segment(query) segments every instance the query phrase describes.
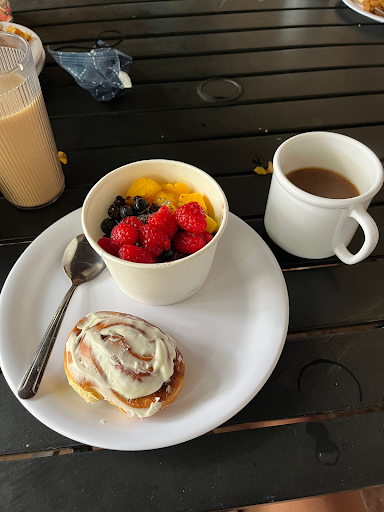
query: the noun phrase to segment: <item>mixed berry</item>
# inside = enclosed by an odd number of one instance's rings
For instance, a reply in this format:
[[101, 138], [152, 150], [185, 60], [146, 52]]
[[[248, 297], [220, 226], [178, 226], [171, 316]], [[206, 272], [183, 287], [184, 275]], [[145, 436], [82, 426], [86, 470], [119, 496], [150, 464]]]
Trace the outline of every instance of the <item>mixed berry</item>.
[[202, 196], [198, 193], [190, 193], [188, 187], [181, 183], [160, 185], [151, 179], [141, 178], [134, 182], [128, 191], [126, 197], [118, 196], [108, 209], [108, 216], [101, 224], [101, 229], [105, 235], [98, 242], [99, 246], [112, 255], [128, 261], [140, 263], [152, 263], [172, 261], [185, 257], [200, 250], [211, 241], [218, 227], [214, 219], [208, 216], [206, 204]]

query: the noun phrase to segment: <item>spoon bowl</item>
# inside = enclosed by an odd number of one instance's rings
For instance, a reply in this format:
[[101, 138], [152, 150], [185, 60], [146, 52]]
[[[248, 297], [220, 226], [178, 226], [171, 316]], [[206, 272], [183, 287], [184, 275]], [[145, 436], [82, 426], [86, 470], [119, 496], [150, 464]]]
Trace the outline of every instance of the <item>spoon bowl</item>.
[[105, 268], [105, 264], [102, 258], [93, 250], [83, 233], [72, 240], [67, 247], [63, 256], [62, 262], [64, 270], [71, 281], [80, 284], [92, 280], [103, 272]]
[[62, 262], [64, 270], [73, 283], [57, 310], [43, 337], [31, 363], [24, 376], [18, 390], [18, 396], [23, 399], [28, 399], [33, 397], [37, 392], [41, 382], [48, 360], [61, 326], [66, 310], [75, 290], [79, 285], [92, 280], [100, 275], [105, 270], [105, 264], [102, 258], [94, 250], [89, 244], [84, 234], [81, 234], [74, 238], [68, 245], [64, 253]]

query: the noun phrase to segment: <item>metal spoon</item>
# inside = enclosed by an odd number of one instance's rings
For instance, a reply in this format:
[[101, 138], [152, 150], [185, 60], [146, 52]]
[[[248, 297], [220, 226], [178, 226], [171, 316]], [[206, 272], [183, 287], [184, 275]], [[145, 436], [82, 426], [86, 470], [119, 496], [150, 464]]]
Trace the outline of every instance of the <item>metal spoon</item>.
[[62, 262], [65, 272], [72, 281], [72, 285], [57, 310], [45, 333], [30, 365], [23, 378], [18, 391], [19, 398], [28, 399], [33, 397], [37, 392], [52, 349], [60, 329], [66, 310], [74, 292], [78, 286], [99, 276], [105, 270], [105, 264], [101, 257], [97, 254], [89, 244], [83, 233], [72, 240], [67, 247], [64, 253]]

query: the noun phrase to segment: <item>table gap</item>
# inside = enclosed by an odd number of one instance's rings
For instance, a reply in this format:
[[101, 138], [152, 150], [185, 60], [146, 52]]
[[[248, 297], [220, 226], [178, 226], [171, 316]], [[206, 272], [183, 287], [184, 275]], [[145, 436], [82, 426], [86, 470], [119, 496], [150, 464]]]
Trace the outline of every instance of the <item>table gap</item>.
[[370, 330], [379, 329], [384, 327], [384, 322], [373, 322], [371, 323], [360, 324], [352, 325], [348, 325], [331, 328], [317, 329], [310, 331], [301, 332], [299, 331], [293, 331], [288, 333], [287, 339], [293, 339], [310, 337], [324, 335], [335, 334], [364, 331]]
[[294, 418], [290, 418], [275, 420], [254, 422], [224, 427], [219, 427], [206, 434], [219, 434], [236, 431], [248, 430], [293, 424], [315, 422], [333, 419], [351, 417], [367, 414], [381, 413], [384, 412], [384, 405], [382, 406], [378, 406], [344, 411], [340, 411], [306, 416]]

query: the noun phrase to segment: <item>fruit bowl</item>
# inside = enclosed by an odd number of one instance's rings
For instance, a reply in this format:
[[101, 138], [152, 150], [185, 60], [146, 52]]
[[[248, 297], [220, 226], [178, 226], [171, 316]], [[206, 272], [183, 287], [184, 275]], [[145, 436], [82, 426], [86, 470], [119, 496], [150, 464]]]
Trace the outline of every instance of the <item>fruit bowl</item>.
[[[124, 293], [136, 301], [150, 305], [168, 305], [183, 301], [193, 295], [202, 287], [208, 276], [213, 261], [216, 248], [227, 224], [229, 210], [226, 197], [218, 183], [204, 171], [185, 163], [175, 161], [155, 159], [135, 162], [123, 166], [109, 173], [93, 186], [85, 199], [82, 211], [82, 224], [84, 232], [90, 244], [103, 258], [115, 282]], [[184, 182], [191, 190], [200, 192], [209, 202], [210, 213], [219, 225], [219, 229], [213, 239], [200, 250], [184, 258], [173, 261], [152, 264], [138, 263], [123, 260], [109, 254], [98, 245], [98, 241], [103, 235], [100, 225], [105, 218], [109, 206], [118, 195], [125, 195], [131, 184], [138, 178], [150, 178], [159, 182]]]

